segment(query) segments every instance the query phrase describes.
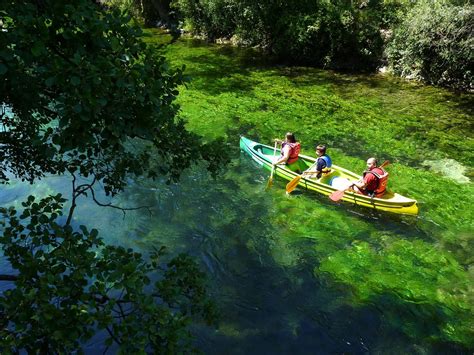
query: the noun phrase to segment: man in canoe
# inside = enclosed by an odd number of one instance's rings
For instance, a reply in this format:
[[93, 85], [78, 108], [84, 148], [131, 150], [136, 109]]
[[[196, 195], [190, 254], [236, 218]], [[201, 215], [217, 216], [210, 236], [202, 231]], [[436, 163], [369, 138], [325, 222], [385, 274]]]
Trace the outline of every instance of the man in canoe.
[[316, 154], [318, 157], [313, 165], [304, 172], [303, 171], [303, 176], [311, 178], [315, 178], [320, 179], [323, 173], [328, 173], [331, 171], [332, 161], [330, 157], [326, 153], [326, 149], [327, 149], [325, 145], [318, 145], [316, 148]]
[[295, 135], [289, 131], [285, 136], [285, 140], [283, 141], [276, 139], [275, 138], [275, 142], [282, 144], [281, 149], [281, 155], [273, 163], [274, 166], [280, 164], [286, 164], [288, 169], [292, 170], [292, 171], [300, 173], [301, 172], [300, 165], [298, 159], [299, 154], [301, 147], [300, 143], [296, 141]]
[[376, 159], [372, 157], [367, 160], [367, 169], [363, 173], [363, 179], [353, 183], [352, 187], [357, 193], [373, 197], [382, 197], [385, 193], [388, 180], [388, 173], [382, 167], [378, 167], [378, 163]]

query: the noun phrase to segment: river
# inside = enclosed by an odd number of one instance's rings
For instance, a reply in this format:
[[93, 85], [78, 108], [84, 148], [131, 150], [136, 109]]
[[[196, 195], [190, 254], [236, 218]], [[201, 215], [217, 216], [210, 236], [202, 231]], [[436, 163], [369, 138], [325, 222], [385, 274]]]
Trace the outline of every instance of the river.
[[[206, 139], [223, 138], [233, 160], [214, 181], [200, 164], [185, 172], [179, 183], [168, 185], [160, 180], [131, 179], [128, 188], [111, 202], [126, 207], [150, 205], [152, 214], [142, 211], [130, 211], [124, 216], [119, 211], [96, 206], [86, 198], [80, 201], [74, 223], [98, 228], [101, 236], [109, 243], [132, 247], [145, 253], [152, 247], [165, 245], [171, 255], [183, 252], [193, 255], [208, 275], [210, 292], [219, 309], [220, 316], [217, 328], [193, 326], [197, 347], [208, 354], [238, 354], [417, 353], [468, 353], [474, 349], [474, 232], [473, 219], [474, 193], [472, 185], [473, 131], [472, 95], [462, 95], [381, 75], [368, 76], [341, 74], [316, 69], [279, 66], [263, 61], [255, 51], [211, 45], [187, 38], [162, 49], [174, 66], [185, 64], [192, 81], [180, 93], [181, 116], [188, 120], [188, 128], [200, 134]], [[417, 217], [375, 212], [346, 203], [334, 204], [326, 197], [300, 190], [287, 197], [284, 182], [276, 178], [271, 190], [264, 190], [269, 174], [238, 149], [239, 133], [269, 144], [273, 137], [281, 137], [288, 130], [295, 131], [307, 154], [313, 154], [314, 143], [326, 143], [334, 162], [355, 171], [363, 171], [366, 157], [373, 155], [392, 161], [390, 188], [419, 201], [420, 213]], [[29, 194], [40, 196], [58, 192], [70, 196], [70, 181], [64, 177], [49, 177], [32, 186], [17, 181], [1, 189], [0, 205], [20, 205], [21, 199]], [[85, 349], [89, 353], [100, 353], [103, 347], [100, 335]], [[148, 31], [147, 41], [161, 43], [167, 38], [158, 33]]]

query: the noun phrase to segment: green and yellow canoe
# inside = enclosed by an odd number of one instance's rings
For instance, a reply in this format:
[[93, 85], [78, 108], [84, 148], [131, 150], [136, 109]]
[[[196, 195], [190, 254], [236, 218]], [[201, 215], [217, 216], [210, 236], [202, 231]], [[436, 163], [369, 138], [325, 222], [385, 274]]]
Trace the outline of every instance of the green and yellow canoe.
[[[358, 194], [347, 190], [341, 200], [362, 206], [379, 210], [400, 214], [418, 215], [418, 210], [417, 201], [403, 196], [399, 194], [388, 191], [380, 198], [374, 198]], [[361, 176], [341, 167], [333, 164], [331, 168], [332, 172], [318, 179], [308, 178], [302, 177], [299, 184], [300, 188], [311, 190], [328, 196], [335, 191], [340, 190], [342, 181], [356, 181], [362, 178]], [[243, 137], [240, 138], [240, 149], [248, 154], [260, 165], [267, 169], [271, 169], [273, 157], [274, 147], [262, 144]], [[298, 174], [286, 168], [286, 165], [278, 165], [275, 170], [274, 174], [286, 180], [290, 181], [295, 178]], [[300, 155], [300, 165], [309, 167], [314, 163], [316, 159], [305, 155]], [[278, 148], [276, 155], [281, 154]]]

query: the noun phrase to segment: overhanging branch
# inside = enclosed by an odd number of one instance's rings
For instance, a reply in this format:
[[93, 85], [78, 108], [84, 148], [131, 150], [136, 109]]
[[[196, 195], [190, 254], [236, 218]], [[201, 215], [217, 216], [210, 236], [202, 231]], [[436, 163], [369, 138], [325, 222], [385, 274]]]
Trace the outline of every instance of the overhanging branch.
[[0, 281], [16, 281], [18, 280], [18, 276], [14, 275], [0, 274]]

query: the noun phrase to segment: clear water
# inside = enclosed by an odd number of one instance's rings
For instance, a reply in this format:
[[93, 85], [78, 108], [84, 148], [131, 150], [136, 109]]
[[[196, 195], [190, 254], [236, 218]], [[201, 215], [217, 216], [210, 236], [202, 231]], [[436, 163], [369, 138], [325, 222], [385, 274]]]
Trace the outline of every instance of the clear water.
[[[349, 353], [469, 353], [474, 347], [474, 247], [472, 168], [472, 112], [466, 103], [473, 99], [433, 88], [418, 86], [388, 78], [348, 76], [302, 68], [281, 68], [244, 62], [242, 52], [183, 40], [166, 49], [172, 63], [185, 63], [194, 80], [188, 89], [181, 89], [182, 115], [189, 120], [189, 128], [208, 138], [227, 137], [233, 160], [217, 180], [212, 180], [202, 167], [198, 166], [186, 172], [179, 184], [166, 185], [163, 181], [131, 180], [128, 189], [112, 202], [122, 206], [149, 205], [153, 214], [142, 211], [121, 212], [96, 206], [89, 200], [81, 200], [74, 223], [98, 228], [102, 237], [109, 243], [129, 246], [145, 252], [152, 246], [166, 245], [170, 254], [186, 252], [194, 256], [208, 275], [210, 291], [221, 312], [217, 330], [194, 325], [197, 346], [206, 353], [218, 354]], [[361, 171], [368, 152], [393, 160], [391, 188], [420, 202], [420, 217], [410, 217], [379, 213], [348, 204], [334, 204], [326, 197], [298, 190], [291, 196], [285, 196], [283, 181], [276, 179], [272, 189], [265, 191], [268, 174], [238, 150], [238, 132], [266, 142], [297, 126], [308, 154], [314, 141], [330, 139], [333, 159], [352, 170]], [[70, 184], [66, 178], [50, 177], [33, 186], [16, 182], [1, 188], [0, 205], [18, 204], [25, 195], [32, 194], [39, 196], [59, 192], [69, 195]], [[425, 163], [440, 155], [467, 168], [462, 175], [470, 181], [460, 181]], [[382, 121], [387, 133], [372, 140], [366, 129], [356, 127], [361, 113]], [[89, 353], [102, 352], [101, 334], [86, 348]], [[435, 127], [435, 115], [443, 118], [441, 126], [450, 118], [452, 129]], [[395, 125], [393, 113], [404, 108]], [[426, 133], [414, 132], [423, 126], [425, 116]], [[324, 129], [318, 129], [321, 118], [326, 117]], [[396, 140], [401, 131], [411, 132]], [[162, 41], [160, 36], [147, 39]]]

